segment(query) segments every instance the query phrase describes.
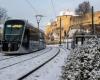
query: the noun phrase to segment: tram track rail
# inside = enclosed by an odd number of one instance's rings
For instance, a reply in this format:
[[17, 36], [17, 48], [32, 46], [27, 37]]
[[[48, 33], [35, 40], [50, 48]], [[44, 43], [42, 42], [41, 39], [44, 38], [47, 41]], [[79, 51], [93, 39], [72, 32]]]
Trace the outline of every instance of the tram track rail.
[[60, 47], [67, 52], [67, 50], [70, 50], [64, 47]]
[[45, 65], [55, 58], [60, 52], [60, 51], [59, 47], [58, 50], [55, 55], [40, 65], [34, 69], [30, 71], [21, 77], [16, 80], [23, 80], [24, 79], [33, 73], [38, 70]]
[[[30, 60], [34, 58], [36, 58], [42, 55], [47, 53], [48, 52], [52, 50], [52, 47], [50, 47], [49, 50], [41, 52], [40, 50], [40, 53], [42, 53], [35, 56], [31, 57], [27, 59], [22, 60], [14, 63], [10, 64], [7, 65], [2, 67], [0, 65], [0, 70], [10, 67], [23, 62]], [[22, 56], [17, 56], [20, 57], [24, 57]], [[36, 52], [35, 54], [37, 54]], [[25, 56], [27, 56], [26, 54]], [[5, 64], [4, 62], [3, 64]], [[39, 53], [39, 52], [38, 51], [38, 53]], [[34, 54], [34, 53], [33, 52], [33, 54]], [[14, 57], [13, 56], [13, 58], [14, 58]], [[0, 62], [1, 62], [1, 61], [0, 60]]]
[[1, 56], [5, 58], [3, 59], [0, 59], [0, 61], [2, 61], [8, 59], [14, 58], [15, 57], [10, 57], [6, 58], [4, 57], [6, 56]]
[[2, 55], [2, 54], [1, 52], [0, 58], [3, 57], [5, 58], [0, 59], [0, 61], [1, 61], [13, 58], [22, 56], [32, 54], [36, 54], [37, 52], [44, 51], [44, 48], [43, 50], [39, 50], [25, 54], [19, 54], [15, 55], [17, 54], [11, 55]]

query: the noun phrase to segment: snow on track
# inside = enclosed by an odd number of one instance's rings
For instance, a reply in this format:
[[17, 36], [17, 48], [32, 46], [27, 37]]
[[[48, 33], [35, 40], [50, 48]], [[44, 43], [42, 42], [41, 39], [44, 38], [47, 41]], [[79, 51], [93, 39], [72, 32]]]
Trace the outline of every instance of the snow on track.
[[56, 48], [53, 48], [52, 50], [47, 53], [37, 57], [38, 58], [34, 58], [23, 62], [12, 66], [10, 67], [4, 68], [6, 69], [1, 69], [0, 72], [0, 80], [16, 80], [27, 73], [39, 66], [39, 65], [43, 63], [49, 59], [56, 54], [56, 52], [60, 49]]
[[50, 48], [48, 49], [43, 50], [45, 51], [40, 51], [35, 53], [24, 55], [19, 56], [8, 59], [1, 61], [0, 62], [0, 70], [14, 65], [22, 62], [30, 59], [34, 57], [34, 58], [41, 55], [50, 50]]
[[45, 65], [41, 68], [35, 72], [30, 75], [26, 78], [23, 80], [61, 80], [59, 79], [61, 75], [62, 67], [64, 64], [64, 62], [68, 55], [69, 54], [69, 50], [68, 50], [63, 47], [60, 48], [60, 53], [52, 60], [47, 64]]
[[0, 53], [0, 61], [6, 59], [12, 58], [14, 56], [5, 56], [4, 54]]
[[[11, 56], [7, 55], [3, 54], [5, 53], [0, 53], [0, 61], [12, 58], [17, 57], [18, 57], [18, 55], [9, 55]], [[38, 52], [41, 52], [39, 51], [35, 52], [34, 53], [34, 54]], [[25, 55], [29, 55], [30, 54], [25, 54]], [[40, 50], [42, 51], [46, 50], [44, 49], [45, 50]], [[24, 54], [23, 53], [22, 57], [24, 55]], [[49, 46], [48, 48], [50, 48]], [[21, 56], [20, 54], [19, 57], [20, 56]], [[46, 49], [47, 49], [47, 48], [46, 47]]]

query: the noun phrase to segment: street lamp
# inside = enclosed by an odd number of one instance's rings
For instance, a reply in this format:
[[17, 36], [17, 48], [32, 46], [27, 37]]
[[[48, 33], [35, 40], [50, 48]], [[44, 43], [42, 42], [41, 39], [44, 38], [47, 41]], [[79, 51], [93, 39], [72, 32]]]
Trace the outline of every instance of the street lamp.
[[36, 17], [35, 15], [38, 27], [38, 36], [39, 46], [40, 44], [40, 36], [39, 27], [41, 26], [39, 26], [41, 18], [44, 16], [42, 15], [36, 15]]
[[36, 15], [37, 25], [38, 23], [38, 28], [39, 30], [39, 25], [40, 21], [43, 16], [44, 15]]

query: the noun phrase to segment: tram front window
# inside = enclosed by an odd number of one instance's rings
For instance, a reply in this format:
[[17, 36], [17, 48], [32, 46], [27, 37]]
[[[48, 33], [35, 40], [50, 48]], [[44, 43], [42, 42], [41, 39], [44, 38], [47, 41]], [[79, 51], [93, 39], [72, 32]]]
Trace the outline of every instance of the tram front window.
[[23, 31], [23, 25], [21, 24], [6, 24], [5, 27], [5, 32], [4, 33], [5, 37], [4, 37], [6, 41], [21, 41], [21, 39]]

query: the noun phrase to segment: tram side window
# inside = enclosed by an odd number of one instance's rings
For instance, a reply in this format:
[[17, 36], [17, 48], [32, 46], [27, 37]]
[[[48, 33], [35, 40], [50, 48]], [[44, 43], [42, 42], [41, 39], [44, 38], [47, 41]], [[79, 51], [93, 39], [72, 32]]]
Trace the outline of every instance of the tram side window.
[[44, 36], [41, 32], [40, 35], [40, 39], [44, 39]]
[[30, 36], [30, 40], [37, 41], [38, 41], [38, 37], [39, 38], [37, 33], [31, 33]]

